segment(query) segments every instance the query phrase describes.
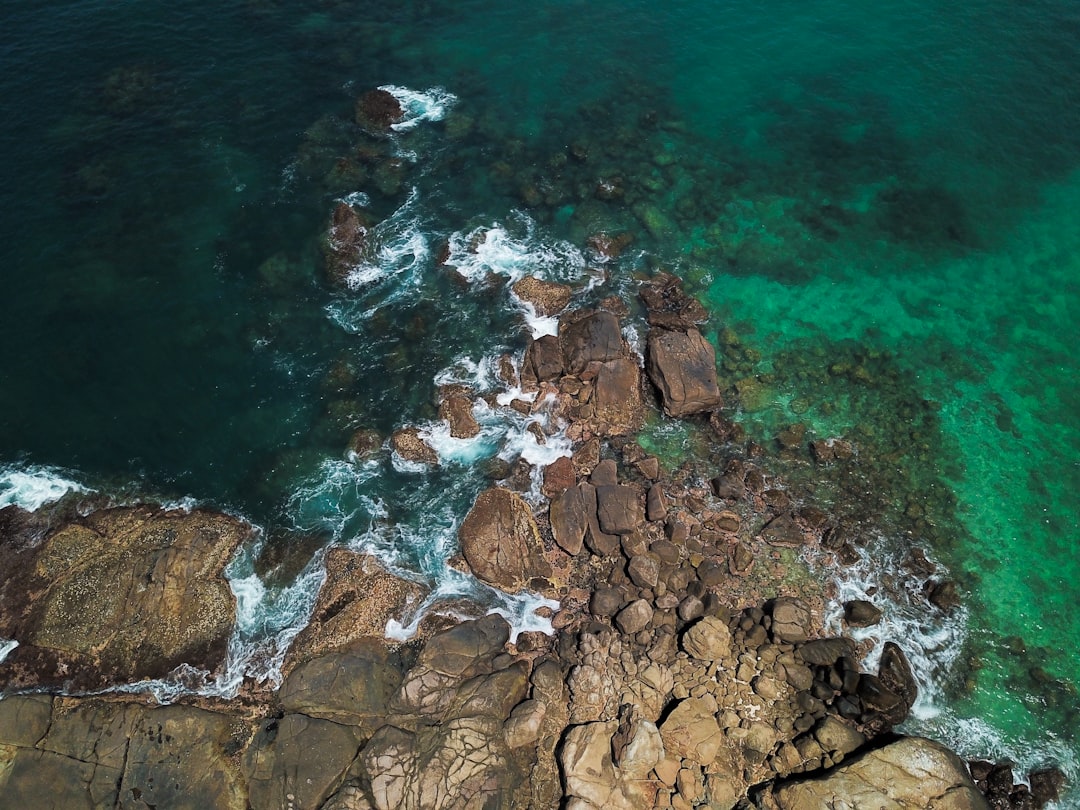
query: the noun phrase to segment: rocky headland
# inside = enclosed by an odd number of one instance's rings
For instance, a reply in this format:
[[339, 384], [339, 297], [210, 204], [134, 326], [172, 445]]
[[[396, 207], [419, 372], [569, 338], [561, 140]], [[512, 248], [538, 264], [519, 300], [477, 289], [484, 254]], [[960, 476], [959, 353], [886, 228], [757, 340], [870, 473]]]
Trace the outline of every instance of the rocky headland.
[[[661, 274], [640, 286], [649, 329], [640, 358], [622, 332], [627, 303], [613, 297], [590, 309], [568, 309], [570, 289], [537, 280], [515, 284], [514, 295], [560, 320], [558, 335], [530, 340], [521, 359], [503, 358], [502, 375], [514, 412], [545, 416], [532, 424], [538, 443], [558, 430], [574, 441], [574, 452], [539, 471], [511, 469], [480, 494], [461, 524], [459, 567], [507, 593], [530, 589], [560, 601], [550, 634], [514, 631], [501, 616], [458, 604], [451, 619], [434, 608], [407, 643], [385, 639], [387, 620], [409, 616], [426, 594], [422, 586], [386, 571], [376, 559], [341, 547], [325, 557], [327, 576], [307, 626], [296, 638], [282, 667], [280, 686], [248, 682], [232, 701], [190, 694], [163, 706], [145, 694], [108, 688], [185, 671], [221, 672], [237, 607], [222, 571], [231, 556], [256, 530], [239, 519], [214, 512], [67, 503], [32, 515], [12, 506], [0, 512], [0, 638], [19, 641], [0, 666], [0, 808], [289, 808], [293, 810], [448, 810], [452, 808], [802, 810], [831, 807], [960, 810], [1043, 807], [1062, 787], [1057, 771], [1030, 774], [1029, 785], [1016, 784], [1008, 765], [964, 762], [936, 742], [895, 733], [915, 702], [918, 685], [900, 647], [888, 643], [874, 671], [859, 667], [863, 650], [854, 640], [825, 634], [822, 618], [830, 583], [800, 557], [809, 548], [843, 559], [852, 541], [841, 521], [761, 464], [764, 450], [744, 441], [726, 414], [713, 345], [701, 335], [705, 313], [672, 276]], [[688, 419], [723, 451], [686, 459], [672, 470], [633, 438], [649, 418]], [[353, 454], [392, 452], [419, 465], [439, 462], [420, 430], [406, 426], [385, 441], [358, 433]], [[339, 277], [363, 239], [359, 216], [338, 207], [332, 225], [327, 271]], [[481, 395], [461, 385], [439, 391], [439, 413], [456, 437], [476, 434], [472, 405]], [[780, 442], [821, 467], [858, 463], [853, 446], [842, 437], [812, 445], [793, 434]], [[385, 128], [394, 111], [374, 96], [361, 105], [370, 129]], [[881, 611], [866, 601], [844, 606], [849, 626], [873, 625]]]

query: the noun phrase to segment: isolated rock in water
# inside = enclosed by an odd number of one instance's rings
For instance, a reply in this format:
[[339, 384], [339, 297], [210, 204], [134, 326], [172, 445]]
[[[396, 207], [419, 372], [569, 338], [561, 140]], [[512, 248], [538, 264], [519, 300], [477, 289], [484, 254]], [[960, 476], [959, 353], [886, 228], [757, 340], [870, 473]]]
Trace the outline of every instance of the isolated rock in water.
[[875, 625], [880, 622], [882, 615], [882, 610], [867, 600], [851, 600], [844, 603], [844, 619], [850, 627], [867, 627]]
[[532, 276], [526, 276], [515, 283], [512, 288], [515, 295], [522, 300], [532, 305], [539, 316], [546, 317], [556, 315], [568, 306], [572, 293], [571, 288], [566, 285], [539, 279]]
[[6, 558], [0, 581], [0, 638], [14, 638], [21, 643], [0, 666], [0, 690], [21, 685], [46, 686], [66, 683], [80, 690], [146, 678], [162, 677], [181, 663], [212, 670], [222, 662], [235, 618], [235, 598], [221, 572], [237, 547], [253, 533], [249, 524], [226, 515], [199, 510], [188, 513], [142, 506], [100, 510], [56, 530], [39, 547]]
[[461, 439], [466, 439], [474, 437], [480, 432], [480, 427], [473, 413], [473, 400], [467, 393], [454, 391], [442, 400], [439, 410], [439, 418], [445, 420], [449, 423], [451, 436]]
[[491, 488], [481, 493], [463, 522], [459, 532], [460, 545], [464, 558], [475, 575], [485, 582], [508, 592], [517, 592], [526, 587], [533, 578], [545, 578], [551, 575], [551, 568], [543, 556], [543, 548], [538, 528], [529, 506], [517, 493], [501, 488]]
[[344, 202], [339, 202], [334, 209], [329, 227], [323, 246], [326, 275], [330, 282], [338, 286], [347, 286], [350, 275], [362, 260], [367, 244], [367, 235], [372, 223], [367, 216], [362, 214]]
[[715, 351], [696, 328], [683, 332], [660, 329], [654, 329], [649, 332], [648, 343], [647, 370], [651, 379], [661, 394], [664, 410], [669, 416], [680, 417], [716, 408], [723, 404], [717, 381]]
[[406, 427], [398, 430], [392, 434], [390, 442], [392, 449], [407, 461], [434, 465], [438, 464], [438, 456], [435, 450], [421, 438], [418, 427]]
[[404, 119], [404, 112], [398, 100], [389, 92], [379, 88], [366, 91], [357, 101], [355, 108], [355, 119], [357, 124], [371, 135], [388, 135], [392, 130], [392, 125], [398, 123]]
[[802, 781], [790, 781], [774, 788], [758, 798], [757, 806], [763, 810], [805, 810], [809, 808], [841, 807], [898, 810], [989, 810], [989, 806], [972, 781], [962, 761], [942, 745], [922, 738], [902, 738], [896, 742], [866, 753], [822, 775]]

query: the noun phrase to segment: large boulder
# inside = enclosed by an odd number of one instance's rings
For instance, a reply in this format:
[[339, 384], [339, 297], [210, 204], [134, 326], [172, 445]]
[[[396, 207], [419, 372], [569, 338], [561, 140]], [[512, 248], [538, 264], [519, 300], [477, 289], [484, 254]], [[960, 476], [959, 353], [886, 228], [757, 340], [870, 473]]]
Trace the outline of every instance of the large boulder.
[[182, 663], [213, 671], [223, 660], [235, 617], [235, 599], [222, 571], [239, 545], [254, 534], [250, 525], [233, 517], [203, 510], [187, 512], [142, 506], [99, 510], [58, 528], [39, 545], [8, 556], [0, 577], [0, 638], [16, 639], [20, 644], [0, 665], [0, 689], [30, 686], [66, 686], [77, 689], [90, 689], [146, 678], [162, 677]]
[[669, 416], [680, 417], [717, 408], [723, 403], [717, 381], [715, 350], [696, 328], [685, 332], [654, 328], [650, 331], [648, 339], [647, 369], [651, 379], [661, 394], [664, 410]]
[[397, 430], [392, 434], [390, 442], [392, 450], [398, 454], [401, 458], [408, 462], [433, 465], [437, 465], [439, 461], [438, 454], [421, 436], [418, 427], [409, 426]]
[[466, 562], [475, 575], [484, 582], [508, 592], [517, 592], [530, 585], [532, 579], [550, 577], [551, 569], [543, 555], [543, 547], [538, 528], [530, 507], [518, 494], [503, 488], [495, 487], [481, 492], [461, 526], [459, 533], [461, 550]]
[[439, 418], [448, 422], [450, 429], [451, 436], [462, 439], [474, 438], [480, 431], [480, 426], [473, 413], [473, 399], [467, 389], [455, 386], [446, 392], [440, 403], [439, 410]]
[[869, 751], [825, 774], [802, 780], [790, 781], [774, 787], [758, 798], [757, 806], [763, 810], [804, 810], [808, 808], [845, 807], [854, 810], [989, 810], [989, 806], [972, 781], [962, 761], [944, 746], [923, 738], [903, 738], [881, 748]]
[[639, 429], [644, 421], [645, 411], [641, 388], [641, 375], [639, 367], [633, 359], [625, 357], [602, 362], [597, 371], [592, 401], [594, 408], [598, 435], [621, 436]]
[[364, 93], [357, 101], [355, 107], [355, 119], [357, 124], [368, 133], [374, 135], [388, 135], [392, 130], [393, 125], [400, 122], [404, 119], [404, 112], [397, 98], [385, 89], [375, 88]]
[[610, 312], [602, 311], [579, 310], [564, 316], [560, 324], [559, 340], [568, 372], [575, 374], [581, 373], [593, 361], [604, 362], [626, 356], [626, 349], [620, 329], [618, 318]]
[[[567, 733], [559, 755], [564, 777], [565, 791], [573, 803], [567, 806], [600, 810], [634, 810], [652, 806], [651, 798], [646, 791], [649, 783], [639, 771], [622, 769], [616, 766], [612, 758], [613, 740], [619, 729], [618, 721], [588, 723], [571, 727]], [[641, 731], [642, 747], [648, 746], [653, 749], [646, 758], [655, 761], [664, 749], [647, 730]]]

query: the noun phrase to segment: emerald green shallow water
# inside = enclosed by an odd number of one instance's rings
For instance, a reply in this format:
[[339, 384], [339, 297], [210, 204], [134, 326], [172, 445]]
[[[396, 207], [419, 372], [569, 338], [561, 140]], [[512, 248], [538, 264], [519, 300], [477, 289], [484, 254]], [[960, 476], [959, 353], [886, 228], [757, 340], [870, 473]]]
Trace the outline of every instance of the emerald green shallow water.
[[[658, 266], [677, 271], [710, 308], [725, 381], [749, 434], [766, 443], [786, 424], [804, 422], [812, 437], [849, 436], [861, 451], [875, 517], [890, 543], [925, 545], [959, 582], [968, 608], [962, 653], [938, 677], [944, 712], [920, 725], [973, 753], [1062, 760], [1076, 773], [1080, 604], [1080, 394], [1075, 329], [1080, 313], [1080, 106], [1076, 84], [1080, 13], [1071, 2], [885, 3], [684, 3], [674, 7], [639, 2], [289, 3], [267, 0], [199, 7], [83, 0], [49, 11], [27, 7], [0, 12], [0, 99], [10, 118], [2, 133], [6, 181], [0, 185], [0, 462], [8, 478], [31, 465], [55, 465], [96, 489], [201, 498], [247, 513], [279, 538], [313, 530], [342, 543], [363, 537], [405, 565], [437, 579], [455, 523], [485, 479], [478, 463], [508, 440], [493, 424], [483, 446], [460, 449], [451, 470], [425, 477], [381, 463], [358, 474], [341, 460], [352, 431], [433, 419], [434, 378], [460, 359], [475, 363], [524, 344], [519, 317], [498, 288], [454, 283], [434, 263], [445, 240], [499, 224], [518, 241], [486, 269], [570, 277], [588, 236], [600, 230], [634, 232], [634, 246], [608, 267], [611, 288], [633, 295], [633, 277]], [[362, 91], [382, 84], [444, 89], [458, 98], [447, 116], [399, 136], [404, 163], [392, 171], [356, 159], [351, 104]], [[363, 191], [384, 228], [383, 278], [357, 291], [334, 290], [322, 278], [319, 240], [336, 198]]]

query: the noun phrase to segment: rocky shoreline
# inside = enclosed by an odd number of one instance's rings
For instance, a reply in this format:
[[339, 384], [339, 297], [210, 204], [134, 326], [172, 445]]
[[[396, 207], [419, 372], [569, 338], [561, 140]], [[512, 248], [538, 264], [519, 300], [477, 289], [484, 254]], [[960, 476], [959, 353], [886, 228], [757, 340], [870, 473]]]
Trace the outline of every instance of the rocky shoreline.
[[[888, 643], [875, 672], [860, 671], [860, 645], [823, 632], [828, 583], [799, 556], [809, 548], [844, 559], [853, 541], [840, 521], [770, 473], [725, 413], [714, 348], [699, 331], [706, 314], [674, 277], [661, 274], [640, 287], [649, 327], [642, 359], [622, 334], [627, 302], [611, 297], [588, 309], [568, 309], [570, 289], [534, 278], [513, 286], [514, 296], [547, 317], [559, 316], [559, 333], [530, 340], [520, 363], [507, 355], [500, 365], [509, 409], [538, 417], [529, 426], [539, 443], [564, 430], [575, 451], [540, 471], [521, 463], [496, 471], [461, 525], [459, 567], [505, 592], [532, 590], [559, 601], [552, 634], [513, 631], [503, 617], [463, 603], [426, 615], [415, 638], [402, 644], [384, 638], [387, 620], [408, 616], [424, 598], [424, 587], [388, 572], [374, 558], [340, 547], [326, 553], [327, 576], [308, 624], [291, 645], [278, 686], [246, 682], [234, 701], [189, 695], [163, 707], [139, 693], [90, 692], [185, 670], [220, 672], [237, 609], [222, 571], [231, 555], [257, 531], [239, 519], [212, 512], [66, 502], [31, 515], [12, 506], [0, 511], [0, 638], [19, 641], [0, 668], [0, 807], [278, 808], [336, 810], [471, 808], [759, 808], [1036, 808], [1055, 799], [1061, 775], [1049, 769], [1017, 785], [1007, 764], [968, 764], [934, 741], [895, 734], [916, 699], [917, 683], [900, 647]], [[723, 455], [691, 459], [671, 470], [632, 438], [658, 411], [710, 433]], [[385, 442], [361, 431], [351, 444], [354, 455], [390, 451], [415, 464], [439, 463], [421, 431], [405, 426]], [[475, 436], [474, 390], [450, 385], [439, 392], [439, 414], [455, 437]], [[823, 466], [855, 464], [857, 448], [842, 437], [806, 444], [797, 430], [779, 441]], [[330, 241], [329, 271], [350, 262], [365, 229], [359, 215], [343, 204], [334, 213], [331, 235], [347, 232], [352, 247]], [[845, 605], [850, 626], [874, 624], [881, 613], [868, 602]]]

